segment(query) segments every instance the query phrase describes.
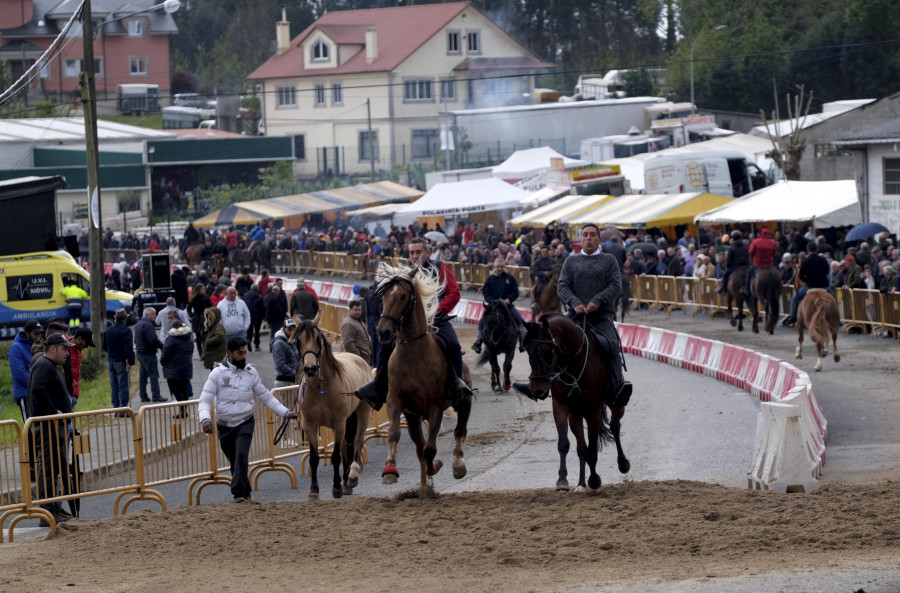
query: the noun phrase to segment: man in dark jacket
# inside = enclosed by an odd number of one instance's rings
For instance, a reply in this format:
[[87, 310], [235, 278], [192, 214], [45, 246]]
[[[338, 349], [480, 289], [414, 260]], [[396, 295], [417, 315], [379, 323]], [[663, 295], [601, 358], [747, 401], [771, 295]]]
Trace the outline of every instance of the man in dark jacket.
[[[69, 355], [69, 348], [75, 345], [62, 334], [58, 333], [47, 337], [43, 354], [36, 357], [31, 370], [28, 387], [27, 404], [29, 417], [42, 416], [53, 416], [72, 412], [71, 400], [68, 389], [56, 365], [62, 365]], [[72, 490], [68, 475], [67, 446], [67, 421], [48, 419], [36, 423], [33, 429], [38, 464], [36, 470], [38, 499], [44, 499], [67, 494]], [[41, 505], [44, 509], [50, 512], [57, 522], [67, 521], [72, 516], [64, 510], [59, 502]]]
[[791, 301], [789, 316], [783, 321], [783, 325], [790, 327], [796, 323], [799, 304], [810, 289], [828, 289], [829, 281], [830, 265], [826, 259], [819, 254], [817, 242], [809, 242], [807, 246], [807, 256], [801, 265], [798, 274], [801, 281], [805, 283], [794, 294]]
[[319, 307], [317, 298], [310, 292], [306, 288], [305, 282], [301, 280], [297, 282], [297, 290], [291, 295], [290, 304], [290, 314], [293, 316], [299, 315], [303, 320], [313, 320], [318, 313]]
[[147, 383], [149, 379], [153, 402], [164, 402], [169, 400], [161, 396], [159, 385], [159, 371], [156, 352], [164, 347], [156, 332], [155, 322], [157, 314], [155, 309], [147, 306], [143, 311], [143, 316], [134, 329], [134, 339], [137, 358], [140, 365], [139, 374], [139, 395], [142, 402], [151, 402], [147, 395]]
[[719, 293], [725, 294], [732, 273], [739, 268], [749, 266], [750, 262], [749, 252], [742, 239], [742, 233], [738, 230], [731, 231], [731, 245], [728, 249], [726, 257], [726, 269], [722, 279], [722, 283], [718, 290]]
[[[512, 303], [519, 297], [517, 282], [514, 277], [506, 271], [505, 261], [499, 257], [494, 263], [493, 271], [484, 284], [482, 291], [482, 297], [485, 303], [501, 301], [506, 305], [517, 325], [521, 352], [525, 352], [523, 342], [525, 334], [524, 322], [519, 312]], [[476, 340], [471, 348], [477, 353], [481, 353], [484, 316], [479, 321]]]
[[270, 335], [269, 350], [272, 351], [273, 347], [273, 341], [278, 331], [283, 327], [287, 313], [287, 309], [284, 302], [281, 287], [277, 284], [272, 284], [263, 300], [264, 310], [264, 317], [270, 329]]
[[250, 315], [250, 323], [247, 334], [248, 352], [253, 350], [251, 344], [255, 344], [256, 351], [260, 350], [260, 330], [264, 314], [264, 302], [259, 293], [258, 284], [251, 284], [250, 289], [241, 297], [249, 309]]
[[[243, 267], [241, 273], [235, 283], [235, 287], [239, 297], [243, 298], [245, 294], [249, 291], [254, 284], [250, 276], [250, 271], [248, 267]], [[250, 341], [248, 340], [248, 346]]]
[[183, 309], [187, 306], [188, 300], [188, 288], [186, 267], [176, 267], [171, 276], [171, 280], [172, 288], [175, 294], [176, 307]]
[[[164, 374], [171, 394], [179, 402], [189, 400], [188, 385], [192, 377], [193, 334], [190, 327], [184, 324], [173, 316], [170, 329], [167, 335], [160, 359]], [[176, 418], [186, 417], [186, 409], [182, 408], [176, 415]]]
[[293, 319], [289, 319], [284, 322], [284, 327], [276, 331], [272, 343], [272, 350], [276, 376], [274, 387], [281, 387], [297, 385], [296, 376], [300, 358], [296, 346], [291, 340], [296, 333], [297, 327]]
[[111, 388], [112, 407], [117, 408], [129, 406], [129, 373], [135, 362], [132, 331], [125, 323], [127, 316], [125, 309], [118, 309], [115, 314], [115, 323], [106, 331], [106, 342], [108, 354], [108, 365]]

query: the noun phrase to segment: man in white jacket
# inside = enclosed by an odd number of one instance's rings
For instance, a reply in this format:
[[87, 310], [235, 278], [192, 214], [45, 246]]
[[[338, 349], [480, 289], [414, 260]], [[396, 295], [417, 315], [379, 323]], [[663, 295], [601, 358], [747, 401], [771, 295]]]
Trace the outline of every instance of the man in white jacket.
[[[199, 402], [199, 418], [203, 432], [211, 434], [217, 430], [221, 449], [230, 463], [232, 475], [231, 490], [235, 502], [251, 502], [251, 484], [249, 478], [249, 453], [255, 425], [254, 411], [255, 405], [254, 399], [258, 399], [267, 407], [283, 418], [297, 419], [300, 413], [289, 410], [276, 399], [264, 385], [256, 369], [246, 362], [247, 342], [243, 337], [228, 339], [226, 360], [212, 371], [204, 386]], [[211, 409], [215, 402], [216, 428], [211, 423]]]
[[251, 317], [249, 309], [244, 301], [237, 297], [237, 291], [232, 285], [225, 290], [225, 298], [216, 305], [220, 310], [222, 314], [222, 323], [225, 329], [227, 338], [229, 342], [234, 338], [240, 337], [246, 339], [248, 329], [250, 325]]

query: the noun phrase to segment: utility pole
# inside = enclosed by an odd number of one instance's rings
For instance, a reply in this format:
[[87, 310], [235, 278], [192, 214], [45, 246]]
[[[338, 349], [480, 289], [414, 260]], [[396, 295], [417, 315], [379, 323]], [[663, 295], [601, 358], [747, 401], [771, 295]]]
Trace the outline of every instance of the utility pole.
[[[99, 164], [95, 78], [93, 45], [94, 37], [92, 18], [91, 0], [84, 0], [82, 15], [83, 55], [81, 81], [85, 131], [87, 178], [87, 187], [90, 207], [89, 230], [89, 250], [91, 329], [97, 338], [102, 340], [102, 334], [105, 330], [106, 311], [103, 254], [102, 206], [99, 184]], [[102, 352], [100, 348], [91, 348], [88, 353], [99, 363]]]
[[375, 182], [375, 166], [374, 143], [372, 126], [371, 115], [370, 99], [367, 99], [367, 109], [368, 131], [368, 137], [372, 182]]

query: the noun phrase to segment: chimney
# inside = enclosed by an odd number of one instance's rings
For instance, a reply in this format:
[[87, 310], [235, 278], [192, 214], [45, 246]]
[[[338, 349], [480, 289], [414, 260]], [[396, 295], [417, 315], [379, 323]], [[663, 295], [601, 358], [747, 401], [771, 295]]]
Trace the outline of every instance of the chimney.
[[377, 35], [376, 28], [370, 26], [366, 31], [365, 43], [366, 47], [366, 62], [370, 64], [374, 63], [378, 58]]
[[286, 52], [290, 46], [290, 24], [287, 20], [286, 15], [286, 8], [282, 6], [282, 20], [276, 24], [276, 30], [277, 56]]

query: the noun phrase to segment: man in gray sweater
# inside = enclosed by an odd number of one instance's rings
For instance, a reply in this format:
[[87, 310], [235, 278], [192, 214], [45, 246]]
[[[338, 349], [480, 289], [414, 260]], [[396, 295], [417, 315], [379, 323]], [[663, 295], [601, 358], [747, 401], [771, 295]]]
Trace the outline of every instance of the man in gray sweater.
[[[586, 223], [581, 230], [582, 251], [566, 259], [561, 272], [558, 285], [559, 299], [569, 307], [568, 316], [579, 325], [586, 318], [587, 322], [610, 346], [611, 365], [613, 374], [612, 383], [613, 401], [628, 401], [632, 390], [632, 384], [624, 380], [622, 357], [619, 348], [619, 339], [614, 323], [616, 301], [620, 294], [622, 287], [618, 261], [611, 255], [602, 253], [599, 248], [600, 242], [598, 226]], [[515, 389], [534, 400], [527, 383], [513, 383]]]

